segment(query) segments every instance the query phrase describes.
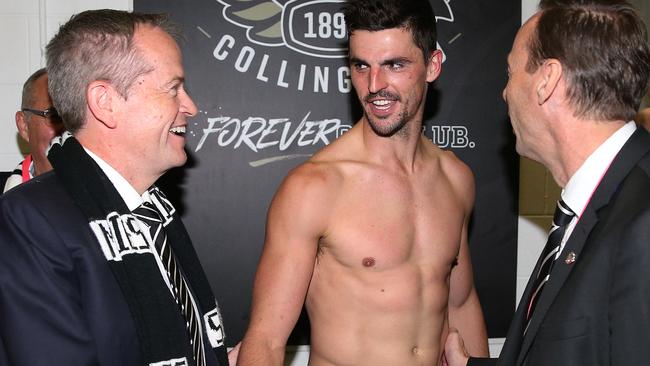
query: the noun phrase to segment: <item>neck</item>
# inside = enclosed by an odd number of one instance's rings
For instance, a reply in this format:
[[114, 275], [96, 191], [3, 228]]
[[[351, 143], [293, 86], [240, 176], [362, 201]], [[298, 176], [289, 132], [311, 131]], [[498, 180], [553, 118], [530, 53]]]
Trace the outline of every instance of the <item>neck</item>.
[[556, 153], [552, 155], [553, 159], [543, 163], [549, 170], [560, 187], [564, 187], [575, 173], [583, 164], [588, 157], [600, 146], [619, 129], [625, 124], [625, 121], [605, 121], [574, 119], [568, 124], [566, 120], [561, 125], [567, 127], [557, 131], [555, 147]]
[[34, 176], [38, 176], [52, 170], [52, 167], [47, 157], [43, 156], [39, 156], [32, 154], [32, 161], [34, 165]]
[[126, 158], [122, 158], [130, 155], [129, 151], [124, 151], [124, 144], [113, 144], [107, 139], [91, 139], [81, 135], [76, 137], [82, 146], [100, 158], [114, 169], [135, 189], [137, 193], [141, 195], [154, 184], [160, 176], [150, 176], [146, 175], [146, 170], [134, 163], [134, 159]]
[[403, 126], [401, 130], [390, 136], [386, 137], [378, 135], [370, 126], [365, 116], [357, 123], [361, 125], [364, 148], [371, 159], [383, 165], [389, 165], [394, 164], [412, 172], [423, 141], [423, 137], [421, 132], [422, 124], [422, 119], [412, 119]]

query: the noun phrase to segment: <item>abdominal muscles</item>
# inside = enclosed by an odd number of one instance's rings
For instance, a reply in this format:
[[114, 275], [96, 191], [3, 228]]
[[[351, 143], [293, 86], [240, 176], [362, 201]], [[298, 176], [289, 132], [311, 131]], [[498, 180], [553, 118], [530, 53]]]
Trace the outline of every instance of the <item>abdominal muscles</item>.
[[358, 265], [345, 265], [325, 250], [319, 254], [307, 296], [306, 303], [311, 325], [311, 346], [310, 365], [365, 365], [382, 366], [437, 365], [447, 329], [448, 266], [446, 270], [444, 263], [424, 265], [416, 259], [405, 258], [389, 263], [382, 256], [360, 255]]

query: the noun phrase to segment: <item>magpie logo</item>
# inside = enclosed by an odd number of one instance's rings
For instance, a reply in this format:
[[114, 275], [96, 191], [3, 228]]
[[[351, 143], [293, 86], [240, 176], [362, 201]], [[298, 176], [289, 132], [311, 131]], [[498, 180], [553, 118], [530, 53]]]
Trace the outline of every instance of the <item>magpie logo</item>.
[[[222, 17], [226, 20], [226, 27], [221, 21], [212, 25], [216, 27], [196, 27], [208, 39], [215, 44], [212, 55], [216, 60], [232, 65], [237, 72], [254, 75], [257, 80], [283, 88], [294, 89], [300, 92], [309, 91], [319, 94], [337, 93], [348, 94], [352, 91], [352, 84], [350, 80], [350, 70], [345, 59], [348, 55], [347, 40], [347, 31], [341, 7], [344, 0], [217, 0], [216, 4], [220, 7]], [[432, 2], [439, 28], [442, 22], [454, 22], [454, 17], [451, 6], [451, 0], [437, 0]], [[446, 60], [444, 49], [438, 44], [443, 53], [443, 61]]]
[[[300, 53], [314, 57], [327, 58], [345, 58], [347, 54], [347, 32], [341, 7], [344, 0], [221, 0], [217, 1], [224, 5], [223, 17], [229, 22], [239, 27], [246, 29], [246, 38], [253, 44], [270, 47], [286, 47]], [[434, 5], [437, 23], [454, 21], [454, 15], [449, 0], [435, 0]]]
[[282, 1], [260, 0], [256, 1], [244, 0], [217, 0], [224, 5], [223, 15], [226, 20], [235, 25], [246, 29], [246, 37], [252, 43], [259, 45], [271, 47], [279, 47], [283, 46], [306, 55], [323, 58], [343, 58], [347, 56], [347, 49], [345, 45], [347, 36], [343, 15], [340, 10], [343, 0], [298, 0]]

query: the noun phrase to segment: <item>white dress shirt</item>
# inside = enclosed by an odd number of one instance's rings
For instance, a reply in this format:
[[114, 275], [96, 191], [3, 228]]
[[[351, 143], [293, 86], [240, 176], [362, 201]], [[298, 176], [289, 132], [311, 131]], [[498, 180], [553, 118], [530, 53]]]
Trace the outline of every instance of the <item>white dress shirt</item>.
[[576, 215], [569, 224], [562, 240], [556, 259], [560, 256], [567, 241], [589, 202], [594, 192], [616, 156], [630, 137], [635, 131], [637, 127], [632, 120], [623, 126], [613, 134], [591, 154], [571, 177], [561, 193], [562, 199], [566, 204]]

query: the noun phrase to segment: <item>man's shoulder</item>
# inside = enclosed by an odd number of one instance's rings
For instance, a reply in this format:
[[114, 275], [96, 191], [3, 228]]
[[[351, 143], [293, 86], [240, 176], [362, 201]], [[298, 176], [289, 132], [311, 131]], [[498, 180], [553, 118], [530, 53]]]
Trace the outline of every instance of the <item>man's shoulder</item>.
[[90, 232], [90, 228], [83, 224], [87, 221], [53, 173], [45, 173], [15, 188], [0, 196], [0, 244], [5, 252], [9, 250], [20, 251], [22, 247], [32, 246], [54, 258], [66, 258], [73, 244], [85, 242]]
[[53, 172], [49, 172], [32, 179], [8, 191], [0, 196], [0, 210], [4, 212], [15, 212], [20, 211], [26, 213], [30, 211], [41, 211], [41, 213], [49, 212], [56, 215], [60, 215], [67, 210], [72, 203], [70, 197], [56, 176]]
[[334, 160], [309, 160], [298, 166], [290, 171], [285, 178], [281, 186], [280, 190], [288, 190], [297, 194], [322, 194], [338, 185], [343, 180], [343, 173], [341, 169], [341, 162]]
[[450, 150], [445, 150], [441, 149], [434, 145], [435, 147], [433, 154], [435, 154], [435, 158], [439, 161], [444, 173], [448, 175], [452, 179], [473, 179], [473, 175], [471, 170], [468, 165], [463, 162], [455, 153]]
[[474, 190], [474, 176], [472, 171], [467, 164], [466, 164], [451, 151], [441, 149], [434, 145], [434, 147], [430, 149], [431, 160], [440, 167], [440, 174], [451, 183], [452, 187], [462, 196], [470, 194], [473, 196]]
[[643, 158], [640, 160], [638, 165], [640, 169], [644, 172], [646, 177], [650, 177], [650, 150], [649, 152], [645, 154]]
[[52, 171], [33, 178], [28, 181], [17, 186], [1, 196], [3, 200], [13, 200], [32, 199], [44, 194], [53, 195], [49, 192], [59, 193], [63, 188], [55, 174]]

